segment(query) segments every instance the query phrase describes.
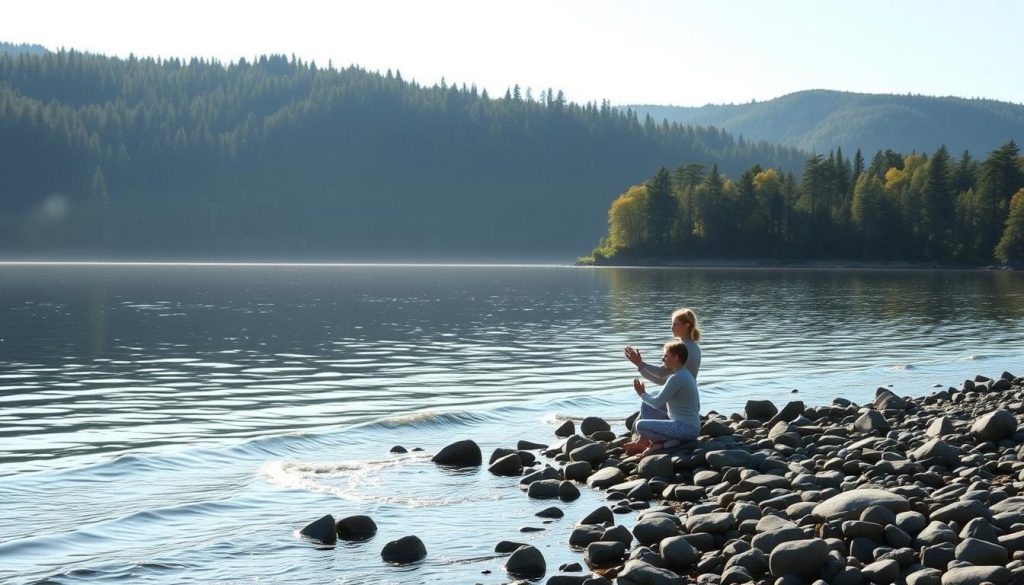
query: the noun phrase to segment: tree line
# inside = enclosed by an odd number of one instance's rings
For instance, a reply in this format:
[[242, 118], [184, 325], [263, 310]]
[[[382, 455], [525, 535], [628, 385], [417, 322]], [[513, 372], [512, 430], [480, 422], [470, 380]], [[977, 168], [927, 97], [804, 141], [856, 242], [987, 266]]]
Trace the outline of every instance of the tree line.
[[65, 50], [51, 53], [3, 52], [0, 61], [0, 253], [171, 254], [190, 256], [266, 254], [284, 257], [354, 258], [422, 253], [536, 256], [566, 254], [598, 236], [603, 223], [600, 203], [635, 177], [676, 159], [714, 161], [733, 172], [760, 161], [779, 166], [798, 164], [804, 155], [794, 149], [736, 139], [719, 129], [655, 121], [601, 102], [573, 103], [560, 91], [513, 87], [495, 97], [471, 85], [441, 82], [428, 86], [405, 80], [399, 71], [382, 73], [273, 55], [229, 63], [199, 59], [117, 58]]
[[900, 154], [891, 150], [879, 151], [867, 162], [859, 149], [850, 159], [839, 149], [805, 159], [799, 180], [793, 172], [754, 165], [731, 180], [715, 165], [684, 164], [671, 171], [663, 167], [647, 182], [632, 187], [615, 199], [608, 212], [609, 231], [587, 261], [604, 264], [673, 259], [716, 258], [852, 259], [886, 261], [917, 261], [960, 264], [1024, 263], [1024, 159], [1012, 139], [979, 161], [965, 150], [959, 158], [952, 157], [944, 145], [932, 154]]

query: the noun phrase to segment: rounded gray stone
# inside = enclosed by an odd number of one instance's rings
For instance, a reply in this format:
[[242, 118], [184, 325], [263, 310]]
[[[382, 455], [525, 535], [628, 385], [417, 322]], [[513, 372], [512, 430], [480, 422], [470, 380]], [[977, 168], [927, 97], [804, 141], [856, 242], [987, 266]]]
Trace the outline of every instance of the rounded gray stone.
[[817, 577], [829, 557], [829, 548], [826, 542], [820, 539], [811, 539], [798, 541], [784, 542], [775, 547], [769, 558], [769, 569], [772, 576], [779, 577], [791, 575], [804, 579], [813, 579]]
[[539, 579], [546, 573], [546, 562], [541, 552], [536, 547], [529, 545], [518, 548], [509, 558], [504, 565], [505, 570], [510, 576], [531, 579]]
[[909, 501], [904, 497], [885, 490], [872, 488], [867, 488], [847, 491], [832, 497], [817, 505], [813, 511], [814, 515], [828, 520], [833, 519], [840, 519], [853, 520], [859, 518], [863, 510], [871, 506], [883, 506], [897, 513], [908, 511], [910, 507]]

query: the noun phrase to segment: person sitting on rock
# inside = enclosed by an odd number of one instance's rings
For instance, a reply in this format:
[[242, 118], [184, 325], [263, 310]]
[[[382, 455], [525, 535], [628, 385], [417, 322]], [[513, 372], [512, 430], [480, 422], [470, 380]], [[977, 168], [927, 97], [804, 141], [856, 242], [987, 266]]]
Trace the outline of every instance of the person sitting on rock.
[[635, 453], [645, 450], [650, 451], [673, 447], [684, 441], [696, 439], [699, 432], [699, 393], [696, 381], [692, 374], [684, 365], [689, 357], [686, 343], [677, 340], [664, 345], [663, 362], [664, 366], [670, 373], [661, 390], [655, 395], [646, 394], [645, 384], [637, 377], [633, 382], [634, 389], [645, 407], [667, 412], [667, 418], [645, 418], [643, 407], [640, 416], [634, 423], [634, 430], [639, 437], [637, 441], [624, 445], [626, 453]]
[[[698, 344], [702, 335], [695, 312], [688, 308], [682, 308], [673, 312], [671, 316], [671, 329], [673, 336], [686, 346], [688, 353], [684, 366], [696, 380], [701, 363], [701, 349]], [[637, 367], [638, 371], [645, 379], [660, 386], [665, 384], [672, 373], [667, 367], [645, 363], [639, 351], [631, 346], [626, 346], [624, 350], [625, 356]], [[664, 408], [654, 408], [641, 401], [639, 418], [669, 420], [669, 415]], [[638, 437], [634, 436], [634, 444], [643, 443]]]

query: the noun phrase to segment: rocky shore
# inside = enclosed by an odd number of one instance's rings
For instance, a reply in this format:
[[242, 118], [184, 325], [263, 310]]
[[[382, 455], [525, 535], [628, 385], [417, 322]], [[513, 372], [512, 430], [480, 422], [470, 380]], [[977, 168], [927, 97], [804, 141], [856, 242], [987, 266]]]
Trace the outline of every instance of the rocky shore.
[[[526, 497], [568, 502], [579, 497], [581, 489], [605, 490], [609, 503], [576, 520], [566, 545], [581, 552], [580, 562], [549, 569], [539, 549], [512, 541], [497, 542], [494, 552], [509, 555], [503, 566], [509, 577], [554, 585], [583, 584], [659, 585], [695, 582], [720, 585], [875, 584], [937, 585], [1024, 584], [1024, 430], [1018, 430], [1024, 414], [1024, 380], [1006, 372], [993, 380], [982, 376], [920, 398], [900, 397], [880, 387], [872, 404], [859, 405], [838, 397], [828, 406], [806, 406], [798, 400], [779, 408], [767, 401], [749, 401], [743, 412], [725, 416], [711, 411], [704, 419], [699, 439], [670, 450], [626, 457], [622, 448], [630, 433], [616, 434], [604, 420], [594, 417], [559, 427], [552, 446], [523, 441], [514, 448], [494, 450], [487, 467], [491, 473], [517, 477]], [[338, 538], [370, 538], [376, 528], [368, 517], [353, 517], [336, 522], [328, 515], [301, 530], [306, 537], [330, 544]], [[460, 441], [438, 452], [433, 461], [441, 465], [471, 466], [483, 464], [480, 448], [472, 441]], [[381, 558], [389, 562], [414, 562], [429, 554], [419, 539], [413, 536], [386, 544]], [[545, 518], [560, 518], [565, 514], [556, 504], [537, 514]], [[631, 530], [615, 519], [637, 515]]]

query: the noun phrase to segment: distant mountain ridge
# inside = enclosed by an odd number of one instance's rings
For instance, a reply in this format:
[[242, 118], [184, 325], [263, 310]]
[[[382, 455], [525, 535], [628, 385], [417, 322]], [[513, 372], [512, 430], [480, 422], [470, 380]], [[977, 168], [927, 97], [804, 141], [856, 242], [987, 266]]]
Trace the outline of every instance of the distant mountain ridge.
[[621, 106], [634, 110], [642, 120], [648, 114], [657, 122], [666, 119], [670, 122], [718, 127], [749, 140], [773, 142], [813, 152], [826, 153], [838, 146], [851, 155], [859, 147], [867, 158], [879, 150], [891, 149], [900, 152], [933, 152], [944, 143], [953, 154], [967, 150], [980, 157], [1010, 140], [1021, 142], [1024, 137], [1024, 106], [995, 100], [905, 95], [851, 93], [827, 90], [809, 90], [790, 94], [768, 101], [734, 105], [709, 105], [698, 107], [639, 105]]

